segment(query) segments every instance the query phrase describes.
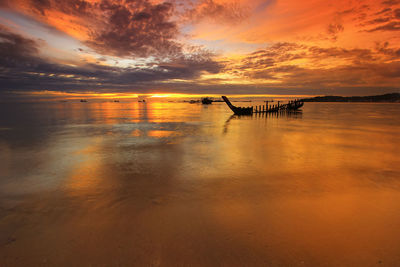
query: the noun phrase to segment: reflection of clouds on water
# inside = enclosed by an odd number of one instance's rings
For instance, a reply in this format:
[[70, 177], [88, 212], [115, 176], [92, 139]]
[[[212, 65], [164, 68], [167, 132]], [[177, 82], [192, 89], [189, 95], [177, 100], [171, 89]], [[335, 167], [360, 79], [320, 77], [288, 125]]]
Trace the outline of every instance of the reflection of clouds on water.
[[169, 137], [175, 135], [175, 133], [174, 131], [162, 130], [152, 130], [148, 132], [148, 136], [150, 137], [159, 138]]
[[[0, 117], [0, 127], [5, 130], [0, 132], [1, 161], [0, 166], [2, 176], [0, 180], [1, 192], [10, 195], [21, 194], [51, 190], [59, 190], [63, 183], [82, 186], [69, 186], [64, 188], [86, 188], [101, 180], [102, 175], [112, 169], [109, 165], [105, 171], [105, 157], [111, 162], [124, 162], [128, 165], [137, 167], [138, 163], [142, 166], [162, 165], [155, 158], [156, 153], [166, 153], [165, 145], [178, 144], [180, 139], [195, 132], [196, 124], [178, 121], [179, 112], [173, 113], [172, 119], [167, 114], [163, 114], [156, 110], [149, 111], [149, 108], [166, 110], [166, 105], [160, 104], [128, 103], [111, 103], [34, 103], [27, 104], [2, 105], [1, 110], [11, 115]], [[179, 155], [173, 154], [170, 158], [179, 159]], [[145, 171], [150, 169], [139, 167], [135, 169]], [[86, 181], [86, 186], [81, 185]]]
[[[384, 251], [392, 261], [398, 254], [399, 215], [399, 163], [400, 129], [399, 105], [358, 105], [307, 103], [301, 113], [284, 116], [231, 116], [231, 111], [223, 105], [200, 106], [183, 103], [78, 103], [64, 106], [50, 104], [30, 113], [27, 105], [12, 121], [2, 117], [0, 128], [11, 128], [0, 133], [0, 212], [2, 233], [12, 233], [17, 241], [7, 248], [10, 255], [36, 259], [50, 248], [82, 256], [83, 265], [108, 263], [111, 256], [129, 265], [133, 257], [144, 266], [150, 265], [149, 259], [153, 257], [167, 265], [178, 258], [204, 266], [216, 263], [208, 257], [225, 258], [224, 263], [233, 266], [238, 263], [262, 266], [267, 262], [277, 262], [295, 265], [293, 257], [318, 266], [328, 258], [339, 265], [366, 266]], [[50, 263], [59, 263], [59, 258], [49, 253]], [[355, 252], [359, 261], [366, 264], [351, 264]], [[9, 236], [0, 235], [0, 243], [7, 241]], [[372, 107], [374, 116], [365, 116]], [[31, 247], [30, 251], [20, 254], [26, 247]]]
[[143, 134], [143, 132], [141, 130], [137, 129], [136, 129], [132, 131], [131, 134], [132, 136], [137, 137], [144, 135]]

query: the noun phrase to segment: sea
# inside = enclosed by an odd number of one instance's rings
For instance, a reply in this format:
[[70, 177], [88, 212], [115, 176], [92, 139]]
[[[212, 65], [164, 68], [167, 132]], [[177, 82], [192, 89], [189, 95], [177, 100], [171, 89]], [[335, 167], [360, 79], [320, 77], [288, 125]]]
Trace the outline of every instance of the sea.
[[[400, 103], [306, 103], [299, 112], [235, 116], [225, 103], [216, 102], [208, 105], [178, 101], [159, 101], [152, 99], [144, 103], [133, 101], [70, 101], [64, 102], [4, 103], [0, 105], [0, 266], [400, 266]], [[249, 102], [232, 102], [238, 106], [264, 105], [260, 99]]]

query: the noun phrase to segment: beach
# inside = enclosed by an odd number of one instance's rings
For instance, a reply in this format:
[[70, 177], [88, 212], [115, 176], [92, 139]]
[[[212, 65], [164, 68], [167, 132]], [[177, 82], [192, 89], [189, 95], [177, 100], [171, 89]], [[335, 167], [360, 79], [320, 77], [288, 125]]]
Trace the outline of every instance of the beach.
[[[224, 102], [209, 105], [165, 102], [97, 102], [79, 103], [70, 101], [63, 103], [33, 103], [5, 104], [1, 105], [0, 135], [0, 266], [396, 266], [400, 265], [400, 134], [400, 105], [380, 103], [305, 103], [301, 112], [278, 114], [254, 114], [250, 116], [234, 116]], [[238, 107], [251, 105], [238, 102]]]

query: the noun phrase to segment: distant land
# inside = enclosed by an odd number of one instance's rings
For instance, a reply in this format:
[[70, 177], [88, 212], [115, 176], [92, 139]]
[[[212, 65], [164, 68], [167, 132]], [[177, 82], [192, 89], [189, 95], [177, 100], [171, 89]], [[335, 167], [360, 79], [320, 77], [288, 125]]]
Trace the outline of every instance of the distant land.
[[388, 94], [379, 95], [367, 96], [352, 96], [348, 97], [338, 96], [319, 96], [311, 98], [307, 98], [301, 100], [307, 102], [389, 102], [391, 103], [395, 102], [400, 103], [400, 93], [390, 93]]

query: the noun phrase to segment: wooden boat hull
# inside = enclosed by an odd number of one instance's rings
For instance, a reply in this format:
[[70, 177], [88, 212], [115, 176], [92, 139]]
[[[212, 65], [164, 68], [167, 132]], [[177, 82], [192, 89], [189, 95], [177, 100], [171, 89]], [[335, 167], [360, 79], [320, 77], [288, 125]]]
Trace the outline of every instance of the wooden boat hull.
[[232, 104], [226, 96], [222, 96], [223, 99], [228, 106], [234, 113], [234, 114], [239, 115], [252, 115], [253, 113], [253, 107], [247, 107], [245, 108], [241, 107], [237, 107]]
[[230, 109], [237, 115], [251, 115], [254, 113], [267, 113], [291, 111], [295, 111], [302, 107], [304, 105], [304, 101], [291, 101], [286, 104], [280, 105], [279, 104], [280, 101], [278, 101], [278, 105], [268, 106], [268, 102], [265, 106], [256, 106], [255, 110], [251, 107], [237, 107], [232, 104], [226, 96], [222, 96], [223, 99]]

